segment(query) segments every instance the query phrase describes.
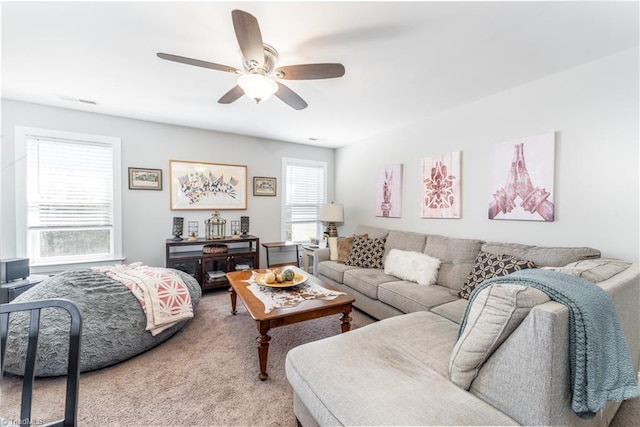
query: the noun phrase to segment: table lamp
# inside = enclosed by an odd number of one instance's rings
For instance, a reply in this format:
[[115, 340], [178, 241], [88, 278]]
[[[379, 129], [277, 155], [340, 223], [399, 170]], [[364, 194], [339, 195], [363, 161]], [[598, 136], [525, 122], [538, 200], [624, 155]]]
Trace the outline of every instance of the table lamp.
[[320, 211], [320, 221], [328, 223], [327, 231], [328, 237], [337, 237], [338, 235], [336, 226], [336, 222], [344, 222], [344, 210], [343, 205], [331, 203], [322, 205]]

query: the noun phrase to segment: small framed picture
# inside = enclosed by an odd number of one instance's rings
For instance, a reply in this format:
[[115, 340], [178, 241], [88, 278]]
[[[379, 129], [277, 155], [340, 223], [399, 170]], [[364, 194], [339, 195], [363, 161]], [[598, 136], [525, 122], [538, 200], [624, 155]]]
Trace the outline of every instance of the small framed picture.
[[254, 186], [253, 193], [254, 196], [276, 196], [277, 184], [276, 178], [270, 177], [254, 177], [253, 182]]
[[162, 169], [153, 169], [128, 167], [129, 175], [129, 189], [134, 190], [162, 190]]

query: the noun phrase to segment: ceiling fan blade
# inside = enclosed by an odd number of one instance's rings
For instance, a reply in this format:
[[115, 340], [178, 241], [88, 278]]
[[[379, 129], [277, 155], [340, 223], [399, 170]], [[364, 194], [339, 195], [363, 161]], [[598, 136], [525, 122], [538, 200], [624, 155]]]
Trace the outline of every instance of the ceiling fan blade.
[[205, 61], [189, 58], [171, 54], [161, 53], [157, 53], [157, 56], [162, 59], [186, 64], [221, 71], [235, 73], [240, 73], [240, 70], [233, 67]]
[[236, 85], [219, 99], [218, 103], [224, 104], [228, 104], [232, 103], [241, 97], [244, 93], [244, 92], [240, 86]]
[[280, 82], [276, 82], [278, 85], [278, 89], [274, 95], [293, 108], [297, 110], [301, 110], [307, 107], [308, 105], [301, 97], [292, 90]]
[[232, 10], [232, 20], [237, 40], [245, 62], [249, 65], [249, 68], [258, 67], [262, 67], [264, 63], [264, 47], [260, 29], [257, 19], [252, 15], [241, 10]]
[[280, 67], [276, 70], [277, 76], [283, 79], [298, 80], [324, 79], [342, 77], [345, 73], [345, 69], [343, 65], [338, 63], [320, 63], [318, 64], [305, 64]]

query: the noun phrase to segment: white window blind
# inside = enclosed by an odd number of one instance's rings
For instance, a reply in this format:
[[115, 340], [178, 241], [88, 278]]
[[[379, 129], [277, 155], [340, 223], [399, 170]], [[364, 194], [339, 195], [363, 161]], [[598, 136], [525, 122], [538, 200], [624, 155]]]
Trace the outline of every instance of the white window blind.
[[326, 163], [291, 159], [285, 159], [284, 165], [285, 189], [284, 222], [285, 240], [298, 242], [307, 241], [312, 237], [318, 237], [320, 234], [319, 209], [326, 199]]
[[27, 245], [29, 257], [33, 263], [75, 261], [114, 258], [114, 144], [104, 142], [80, 141], [38, 137], [27, 137]]

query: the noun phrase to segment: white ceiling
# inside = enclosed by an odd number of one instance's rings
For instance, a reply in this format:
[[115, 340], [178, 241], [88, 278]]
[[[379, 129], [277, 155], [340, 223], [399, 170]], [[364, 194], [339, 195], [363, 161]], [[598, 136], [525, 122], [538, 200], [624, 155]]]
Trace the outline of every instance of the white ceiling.
[[[638, 2], [444, 2], [2, 2], [2, 97], [60, 107], [328, 147], [338, 147], [421, 120], [438, 113], [638, 45]], [[232, 9], [243, 9], [257, 17], [264, 41], [279, 50], [280, 65], [322, 62], [341, 62], [346, 68], [345, 76], [339, 79], [284, 82], [310, 104], [306, 110], [295, 111], [275, 97], [257, 106], [244, 96], [230, 106], [216, 103], [237, 82], [232, 74], [157, 59], [157, 51], [243, 68], [231, 20]], [[98, 106], [63, 99], [59, 96], [96, 101]]]

